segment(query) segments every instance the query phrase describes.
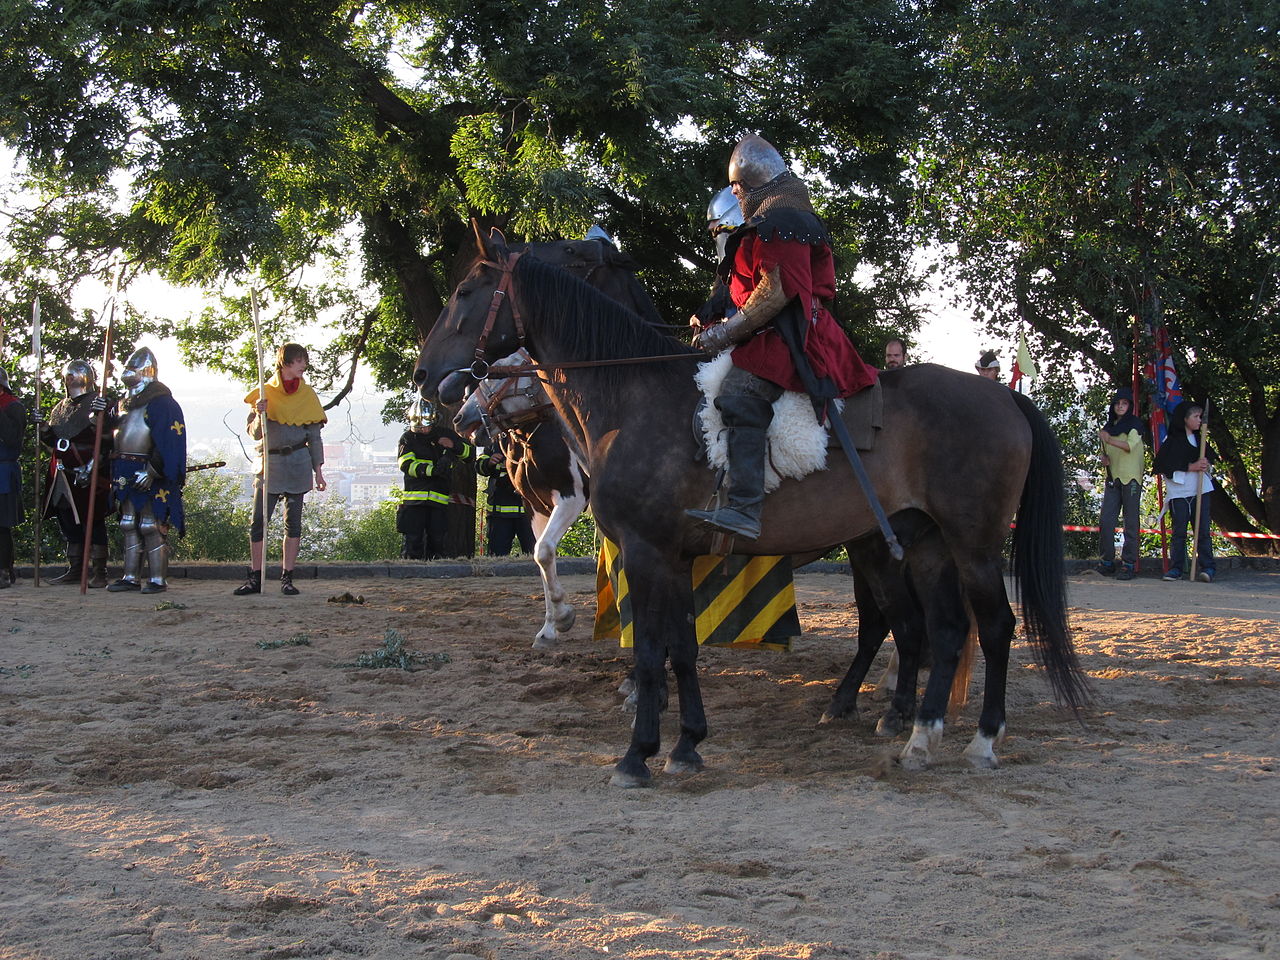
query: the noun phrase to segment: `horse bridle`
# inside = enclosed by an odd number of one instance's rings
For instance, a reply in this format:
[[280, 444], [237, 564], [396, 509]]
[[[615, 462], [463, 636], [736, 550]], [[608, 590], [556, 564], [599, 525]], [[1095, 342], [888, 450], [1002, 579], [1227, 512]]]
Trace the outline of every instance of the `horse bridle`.
[[492, 332], [499, 312], [504, 301], [509, 301], [520, 349], [525, 348], [526, 340], [523, 318], [514, 298], [509, 296], [515, 265], [525, 252], [510, 252], [501, 262], [486, 259], [479, 261], [477, 265], [489, 267], [500, 271], [500, 280], [493, 292], [482, 331], [476, 343], [474, 358], [469, 370], [473, 378], [479, 382], [490, 376], [490, 364], [485, 358], [489, 336]]
[[523, 319], [515, 299], [510, 292], [516, 263], [526, 251], [509, 252], [501, 262], [485, 259], [478, 261], [477, 265], [499, 270], [501, 274], [498, 285], [493, 292], [483, 328], [476, 344], [473, 361], [467, 371], [477, 381], [498, 377], [508, 377], [529, 372], [560, 369], [596, 367], [682, 359], [704, 359], [704, 355], [697, 353], [670, 354], [609, 360], [579, 361], [564, 361], [553, 364], [530, 363], [505, 367], [493, 367], [485, 357], [488, 342], [503, 302], [509, 303], [520, 349], [525, 349], [527, 341]]

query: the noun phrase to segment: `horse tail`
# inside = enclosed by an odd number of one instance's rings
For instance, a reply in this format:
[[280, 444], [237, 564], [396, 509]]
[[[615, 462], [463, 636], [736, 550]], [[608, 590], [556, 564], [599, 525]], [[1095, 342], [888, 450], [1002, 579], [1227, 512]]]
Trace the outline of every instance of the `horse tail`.
[[1066, 609], [1064, 539], [1062, 527], [1064, 494], [1059, 443], [1043, 413], [1025, 395], [1011, 394], [1032, 429], [1031, 461], [1021, 495], [1012, 542], [1012, 566], [1022, 611], [1023, 627], [1037, 659], [1044, 668], [1057, 701], [1066, 705], [1077, 715], [1091, 697], [1087, 679], [1079, 664], [1073, 644]]
[[951, 689], [947, 709], [947, 716], [953, 723], [969, 702], [969, 690], [976, 658], [976, 653], [979, 643], [976, 626], [971, 619], [968, 635], [962, 647]]

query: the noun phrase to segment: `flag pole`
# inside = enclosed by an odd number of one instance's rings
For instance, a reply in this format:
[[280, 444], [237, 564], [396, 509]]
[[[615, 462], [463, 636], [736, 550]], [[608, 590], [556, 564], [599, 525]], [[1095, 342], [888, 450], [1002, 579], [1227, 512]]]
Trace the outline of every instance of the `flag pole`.
[[[105, 409], [97, 412], [95, 419], [95, 433], [91, 464], [88, 501], [84, 519], [84, 534], [80, 576], [80, 594], [86, 595], [92, 547], [92, 534], [95, 516], [102, 447], [102, 437], [106, 418]], [[104, 308], [107, 317], [102, 364], [102, 377], [99, 387], [99, 398], [105, 400], [107, 382], [111, 372], [111, 358], [114, 318], [122, 268], [118, 266], [111, 294]]]
[[[1196, 500], [1193, 529], [1194, 544], [1190, 574], [1190, 579], [1195, 582], [1199, 560], [1199, 538], [1202, 520], [1202, 496], [1204, 477], [1204, 472], [1200, 471], [1197, 475], [1196, 492]], [[1206, 400], [1202, 414], [1199, 448], [1199, 459], [1204, 459], [1206, 455], [1208, 425], [1209, 401]]]
[[[40, 587], [40, 566], [42, 513], [41, 504], [41, 446], [37, 430], [35, 441], [35, 473], [33, 490], [35, 494], [34, 540], [33, 557], [33, 586]], [[43, 364], [41, 329], [41, 308], [38, 294], [33, 301], [32, 314], [32, 355], [35, 360], [34, 379], [34, 412], [39, 415], [41, 407], [41, 385], [40, 376]]]
[[[261, 461], [262, 465], [261, 496], [261, 505], [263, 521], [263, 534], [260, 564], [260, 584], [265, 584], [267, 564], [268, 524], [268, 506], [269, 502], [268, 481], [269, 444], [266, 411], [258, 411], [256, 403], [254, 408], [258, 415], [261, 433]], [[258, 379], [258, 403], [265, 402], [265, 385], [262, 338], [256, 288], [250, 287], [250, 302], [254, 329]]]

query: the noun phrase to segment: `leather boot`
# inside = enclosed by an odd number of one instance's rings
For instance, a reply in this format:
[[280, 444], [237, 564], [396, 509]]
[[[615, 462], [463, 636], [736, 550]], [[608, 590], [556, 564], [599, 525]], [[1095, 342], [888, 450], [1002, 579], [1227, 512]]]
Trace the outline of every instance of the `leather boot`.
[[287, 596], [295, 596], [301, 592], [293, 585], [293, 570], [282, 570], [281, 577], [281, 593]]
[[247, 571], [247, 577], [244, 583], [238, 587], [233, 591], [233, 595], [238, 596], [243, 596], [257, 594], [261, 593], [262, 580], [261, 571], [251, 568]]
[[106, 545], [91, 545], [90, 558], [90, 574], [87, 584], [88, 588], [97, 589], [105, 587], [107, 583], [107, 569], [108, 549]]
[[83, 556], [83, 544], [67, 544], [67, 559], [68, 567], [66, 571], [56, 576], [48, 578], [46, 582], [52, 584], [79, 584], [81, 575]]
[[727, 505], [714, 510], [686, 510], [687, 515], [722, 531], [747, 539], [757, 539], [761, 533], [760, 518], [764, 496], [764, 479], [767, 431], [773, 415], [772, 403], [762, 398], [751, 396], [722, 396], [716, 400], [728, 432], [727, 438], [729, 485]]

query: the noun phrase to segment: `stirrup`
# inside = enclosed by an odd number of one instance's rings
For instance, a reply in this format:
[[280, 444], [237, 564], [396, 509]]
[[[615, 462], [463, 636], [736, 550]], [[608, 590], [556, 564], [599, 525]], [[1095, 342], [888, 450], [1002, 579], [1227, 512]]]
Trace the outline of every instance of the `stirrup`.
[[686, 515], [720, 531], [747, 539], [758, 539], [761, 532], [761, 525], [759, 519], [731, 506], [710, 510], [701, 510], [689, 509], [685, 511]]

